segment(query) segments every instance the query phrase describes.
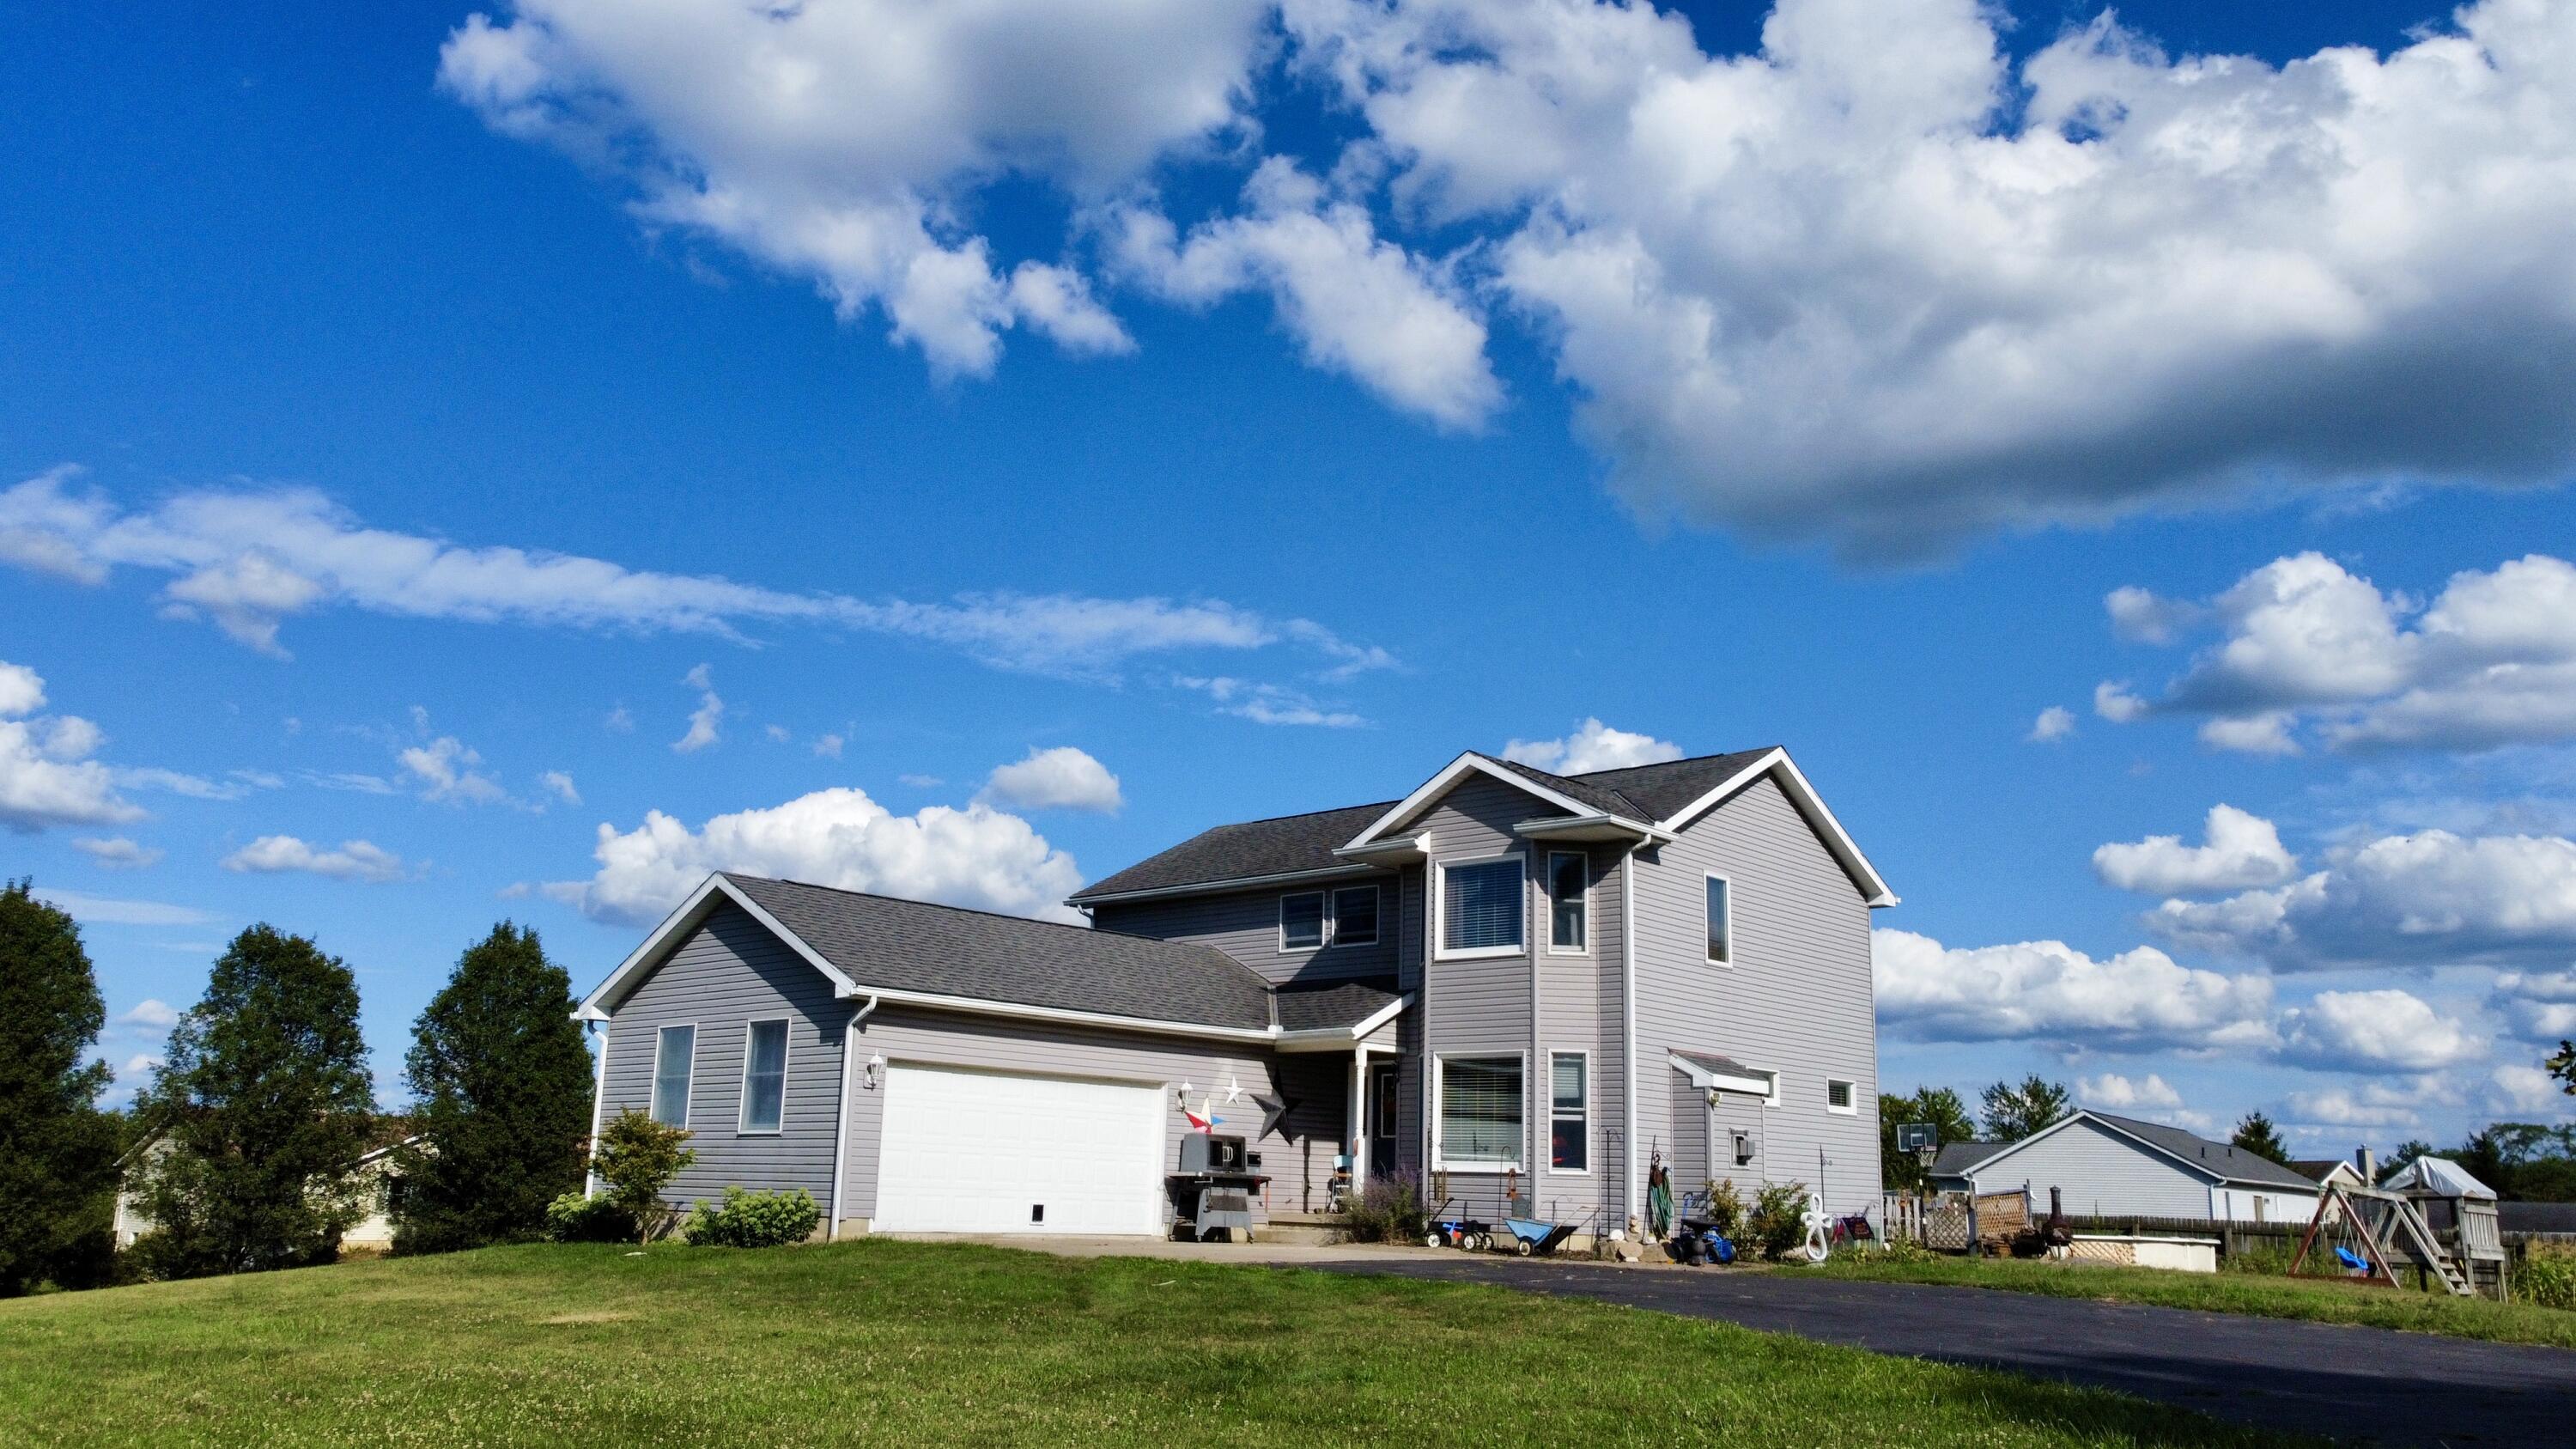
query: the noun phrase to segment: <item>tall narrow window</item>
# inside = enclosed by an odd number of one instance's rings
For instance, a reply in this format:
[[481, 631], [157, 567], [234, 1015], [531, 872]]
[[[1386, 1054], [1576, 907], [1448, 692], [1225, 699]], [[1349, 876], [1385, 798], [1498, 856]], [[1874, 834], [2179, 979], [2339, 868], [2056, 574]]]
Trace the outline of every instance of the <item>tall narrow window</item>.
[[1315, 949], [1323, 945], [1325, 897], [1321, 891], [1282, 895], [1280, 899], [1280, 949], [1285, 950]]
[[750, 1023], [747, 1034], [744, 1084], [739, 1130], [745, 1133], [774, 1133], [781, 1129], [788, 1043], [788, 1022], [781, 1020]]
[[1522, 1162], [1523, 1086], [1520, 1057], [1467, 1058], [1452, 1057], [1440, 1061], [1440, 1155], [1446, 1167], [1471, 1170], [1517, 1170]]
[[1732, 964], [1731, 921], [1731, 896], [1730, 883], [1725, 877], [1712, 874], [1706, 878], [1706, 957], [1711, 963]]
[[1558, 1052], [1551, 1055], [1551, 1167], [1562, 1172], [1588, 1171], [1588, 1057], [1582, 1052]]
[[1588, 859], [1582, 852], [1552, 852], [1549, 857], [1549, 877], [1551, 908], [1550, 946], [1552, 951], [1579, 952], [1588, 949]]
[[1331, 940], [1336, 947], [1372, 944], [1379, 939], [1379, 886], [1342, 887], [1333, 895], [1333, 920]]
[[693, 1025], [664, 1026], [659, 1030], [650, 1111], [655, 1121], [668, 1126], [683, 1127], [687, 1124], [690, 1101], [695, 1029]]
[[1521, 950], [1523, 938], [1523, 861], [1517, 855], [1482, 861], [1442, 865], [1441, 949], [1444, 954], [1511, 954]]

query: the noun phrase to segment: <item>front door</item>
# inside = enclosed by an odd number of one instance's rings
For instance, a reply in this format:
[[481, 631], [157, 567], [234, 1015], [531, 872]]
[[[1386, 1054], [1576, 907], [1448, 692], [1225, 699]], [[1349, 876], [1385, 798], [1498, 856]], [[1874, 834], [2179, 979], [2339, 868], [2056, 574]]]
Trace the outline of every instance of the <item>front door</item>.
[[1368, 1140], [1367, 1155], [1370, 1177], [1390, 1177], [1395, 1173], [1397, 1138], [1396, 1130], [1400, 1068], [1392, 1065], [1381, 1065], [1370, 1068], [1365, 1107], [1365, 1130]]

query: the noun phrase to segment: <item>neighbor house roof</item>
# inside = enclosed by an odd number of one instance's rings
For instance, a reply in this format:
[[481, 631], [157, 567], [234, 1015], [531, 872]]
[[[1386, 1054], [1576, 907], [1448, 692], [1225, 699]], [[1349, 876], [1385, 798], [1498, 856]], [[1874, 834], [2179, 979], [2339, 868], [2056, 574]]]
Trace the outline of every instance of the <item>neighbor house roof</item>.
[[[1366, 873], [1369, 867], [1340, 853], [1399, 823], [1391, 817], [1411, 801], [1408, 820], [1426, 806], [1420, 790], [1403, 800], [1220, 825], [1089, 885], [1068, 899], [1077, 906], [1135, 896]], [[1661, 830], [1688, 823], [1682, 817], [1724, 789], [1773, 772], [1873, 904], [1892, 904], [1895, 898], [1779, 747], [1764, 748], [1568, 776], [1473, 751], [1460, 756], [1442, 775], [1470, 766], [1600, 816]]]
[[2359, 1173], [2348, 1160], [2339, 1159], [2293, 1160], [2286, 1164], [2291, 1170], [2313, 1182], [2321, 1183], [2339, 1170], [2359, 1182]]
[[1998, 1165], [2020, 1151], [2085, 1121], [2096, 1123], [2139, 1144], [2143, 1149], [2177, 1162], [2224, 1184], [2288, 1190], [2314, 1196], [2318, 1183], [2282, 1165], [2230, 1145], [2214, 1142], [2177, 1127], [2082, 1108], [2056, 1124], [2015, 1142], [1997, 1145], [1982, 1157], [1969, 1158], [1964, 1154], [1954, 1166], [1947, 1151], [1935, 1162], [1935, 1175], [1957, 1176]]
[[2011, 1143], [1992, 1141], [1961, 1141], [1942, 1144], [1929, 1171], [1935, 1177], [1962, 1175], [2009, 1147]]
[[729, 905], [741, 909], [825, 974], [841, 999], [873, 997], [958, 1010], [1046, 1016], [1240, 1038], [1271, 1039], [1295, 1032], [1357, 1033], [1380, 1023], [1409, 998], [1357, 985], [1334, 991], [1281, 992], [1247, 966], [1214, 947], [723, 871], [711, 876], [582, 1002], [578, 1017], [603, 1020], [702, 923]]

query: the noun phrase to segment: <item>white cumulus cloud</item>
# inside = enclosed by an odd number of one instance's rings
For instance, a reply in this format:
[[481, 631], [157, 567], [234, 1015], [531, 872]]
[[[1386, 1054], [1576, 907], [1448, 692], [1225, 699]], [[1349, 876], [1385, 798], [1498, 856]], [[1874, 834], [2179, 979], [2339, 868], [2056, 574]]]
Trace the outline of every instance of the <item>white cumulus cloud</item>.
[[699, 692], [699, 706], [689, 715], [689, 727], [682, 737], [672, 743], [671, 750], [681, 753], [693, 753], [716, 744], [720, 738], [720, 724], [725, 712], [725, 704], [712, 687], [710, 665], [702, 663], [689, 670], [682, 683]]
[[48, 701], [42, 677], [25, 666], [0, 662], [0, 827], [26, 833], [59, 824], [116, 824], [141, 818], [144, 812], [120, 797], [118, 772], [90, 758], [105, 739], [94, 723], [76, 716], [36, 714]]
[[1124, 805], [1119, 779], [1091, 755], [1073, 746], [1040, 749], [1033, 747], [1024, 759], [998, 767], [992, 772], [980, 797], [993, 803], [1027, 809], [1074, 809], [1114, 814]]
[[2321, 992], [2304, 1006], [2289, 1008], [2282, 1016], [2284, 1058], [2304, 1066], [2341, 1070], [2432, 1071], [2473, 1060], [2482, 1053], [2486, 1044], [2458, 1020], [2443, 1016], [2428, 1003], [2406, 991], [2393, 988], [2344, 992]]
[[2275, 885], [2297, 874], [2298, 859], [2283, 847], [2273, 822], [2222, 803], [2211, 808], [2204, 825], [2205, 844], [2186, 847], [2176, 835], [2155, 835], [2135, 843], [2107, 843], [2096, 850], [2091, 860], [2102, 881], [2121, 889], [2165, 895], [2201, 894]]
[[139, 869], [157, 863], [165, 854], [160, 848], [143, 846], [127, 837], [75, 837], [71, 842], [74, 848], [89, 856], [103, 866], [119, 869]]
[[307, 873], [335, 879], [379, 883], [402, 879], [408, 869], [399, 856], [362, 839], [346, 840], [335, 849], [316, 846], [294, 836], [280, 834], [261, 837], [223, 858], [222, 868], [239, 873]]
[[1678, 745], [1649, 735], [1610, 728], [1596, 717], [1585, 717], [1569, 735], [1560, 738], [1535, 740], [1511, 739], [1504, 747], [1501, 757], [1561, 775], [1575, 775], [1682, 759], [1685, 751]]
[[2208, 902], [2168, 900], [2145, 917], [2150, 928], [2177, 944], [2266, 961], [2276, 969], [2326, 969], [2373, 966], [2544, 965], [2576, 955], [2576, 841], [2554, 836], [2504, 835], [2469, 837], [2432, 829], [2368, 840], [2332, 851], [2326, 868], [2288, 884]]
[[577, 805], [581, 804], [581, 797], [571, 776], [566, 772], [558, 770], [549, 770], [540, 773], [538, 778], [540, 787], [548, 796], [568, 804]]
[[2077, 719], [2072, 711], [2063, 706], [2053, 705], [2045, 708], [2039, 713], [2026, 736], [2026, 741], [2033, 743], [2058, 743], [2076, 733]]
[[177, 1024], [179, 1012], [167, 1003], [156, 998], [145, 998], [115, 1019], [116, 1026], [164, 1032]]
[[1082, 883], [1078, 866], [1019, 817], [977, 802], [963, 809], [932, 805], [906, 817], [892, 814], [860, 790], [843, 787], [812, 792], [774, 807], [717, 815], [695, 830], [661, 811], [649, 811], [643, 823], [627, 833], [601, 823], [594, 855], [600, 867], [586, 880], [547, 883], [545, 893], [599, 920], [645, 925], [662, 917], [713, 871], [727, 870], [1072, 923], [1082, 918], [1061, 901]]
[[2158, 1074], [2151, 1072], [2137, 1078], [2107, 1072], [2097, 1077], [2079, 1077], [2076, 1085], [2079, 1098], [2087, 1106], [2117, 1113], [2127, 1113], [2142, 1109], [2175, 1109], [2183, 1106], [2183, 1097]]
[[[453, 736], [440, 736], [396, 751], [396, 760], [427, 800], [451, 804], [466, 803], [483, 804], [508, 800], [508, 793], [493, 776], [483, 770], [480, 754]], [[427, 711], [416, 706], [412, 712], [417, 725], [425, 736], [429, 727]]]
[[1917, 933], [1881, 928], [1871, 933], [1879, 1019], [1883, 1025], [1917, 1039], [1965, 1042], [2028, 1039], [2118, 1050], [2264, 1048], [2274, 1042], [2269, 980], [2183, 967], [2155, 948], [2143, 946], [2100, 961], [2055, 940], [1973, 948], [1950, 948]]

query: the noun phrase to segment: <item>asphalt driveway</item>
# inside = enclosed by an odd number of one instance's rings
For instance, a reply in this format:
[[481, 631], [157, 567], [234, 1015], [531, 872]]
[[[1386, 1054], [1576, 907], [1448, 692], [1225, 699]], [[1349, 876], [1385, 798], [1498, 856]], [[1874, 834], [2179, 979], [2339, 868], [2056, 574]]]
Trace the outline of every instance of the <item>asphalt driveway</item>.
[[1893, 1354], [1993, 1368], [2117, 1390], [2253, 1425], [2388, 1444], [2576, 1445], [2576, 1351], [2482, 1342], [2378, 1329], [2066, 1299], [1983, 1289], [1805, 1279], [1791, 1272], [1644, 1271], [1599, 1265], [1428, 1254], [1312, 1263], [1321, 1270], [1487, 1283], [1712, 1319]]

